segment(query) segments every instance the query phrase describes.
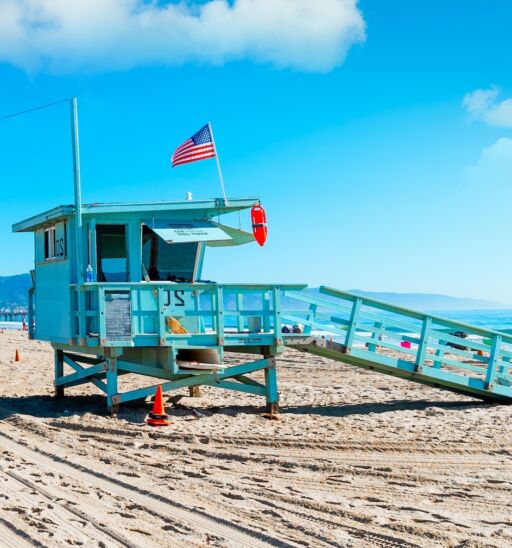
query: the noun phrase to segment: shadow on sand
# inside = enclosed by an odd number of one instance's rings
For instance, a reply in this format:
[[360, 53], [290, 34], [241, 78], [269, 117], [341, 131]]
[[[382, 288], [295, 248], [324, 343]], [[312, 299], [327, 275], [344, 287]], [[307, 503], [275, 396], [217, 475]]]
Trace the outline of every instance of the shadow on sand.
[[439, 401], [419, 400], [415, 401], [407, 400], [389, 400], [389, 401], [370, 403], [365, 403], [319, 406], [315, 405], [293, 406], [282, 407], [283, 413], [306, 415], [314, 415], [340, 417], [356, 415], [366, 415], [372, 413], [384, 413], [400, 411], [421, 411], [430, 408], [436, 408], [445, 410], [456, 409], [470, 409], [482, 407], [487, 407], [499, 404], [476, 400], [477, 401]]
[[[15, 414], [27, 415], [42, 418], [61, 418], [67, 416], [79, 416], [89, 413], [101, 416], [107, 415], [105, 398], [100, 395], [70, 395], [58, 400], [48, 395], [34, 395], [28, 396], [0, 398], [0, 410], [3, 417]], [[341, 417], [401, 411], [421, 411], [431, 407], [446, 410], [455, 409], [469, 409], [499, 405], [499, 404], [482, 401], [466, 401], [392, 400], [383, 402], [330, 405], [281, 406], [281, 412], [285, 414]], [[218, 414], [233, 416], [240, 414], [260, 414], [264, 412], [264, 405], [245, 405], [205, 406], [198, 397], [191, 400], [187, 397], [179, 398], [171, 396], [167, 401], [167, 410], [170, 414], [180, 416], [192, 414], [196, 411], [207, 416]], [[122, 405], [119, 413], [122, 418], [131, 422], [140, 422], [150, 408], [150, 402], [138, 401]]]
[[85, 396], [81, 395], [70, 395], [58, 400], [49, 395], [30, 395], [32, 396], [9, 397], [4, 397], [0, 398], [0, 407], [3, 415], [22, 414], [42, 418], [52, 418], [90, 413], [101, 415], [107, 415], [107, 410], [105, 402], [105, 398], [100, 395], [89, 395]]

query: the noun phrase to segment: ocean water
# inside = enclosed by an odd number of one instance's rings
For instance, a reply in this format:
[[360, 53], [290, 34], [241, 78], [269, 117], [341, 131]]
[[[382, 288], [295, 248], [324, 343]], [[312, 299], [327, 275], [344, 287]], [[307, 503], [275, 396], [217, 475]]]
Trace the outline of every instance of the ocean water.
[[17, 330], [17, 329], [21, 330], [22, 328], [22, 323], [20, 322], [14, 322], [0, 321], [0, 330], [7, 329], [13, 329]]
[[512, 309], [499, 309], [497, 310], [468, 310], [446, 311], [439, 311], [433, 312], [431, 314], [478, 327], [500, 331], [512, 330]]

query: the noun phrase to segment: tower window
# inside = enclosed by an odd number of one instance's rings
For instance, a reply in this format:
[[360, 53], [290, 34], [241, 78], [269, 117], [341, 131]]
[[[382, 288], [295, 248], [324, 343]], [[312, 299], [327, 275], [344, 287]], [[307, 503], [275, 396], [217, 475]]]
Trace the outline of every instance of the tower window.
[[44, 256], [45, 260], [50, 260], [56, 258], [55, 234], [55, 227], [45, 228], [45, 239], [44, 243], [45, 247], [45, 252]]

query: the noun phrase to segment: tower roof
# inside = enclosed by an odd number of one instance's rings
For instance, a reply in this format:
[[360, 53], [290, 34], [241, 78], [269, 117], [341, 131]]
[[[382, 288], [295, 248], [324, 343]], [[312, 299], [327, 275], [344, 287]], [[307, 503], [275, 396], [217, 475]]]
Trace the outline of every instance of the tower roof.
[[[226, 202], [221, 198], [202, 200], [195, 200], [148, 202], [122, 202], [82, 204], [82, 217], [96, 217], [129, 214], [138, 214], [142, 217], [147, 218], [153, 215], [161, 216], [166, 214], [176, 219], [204, 220], [244, 209], [251, 208], [260, 198], [228, 198]], [[16, 223], [12, 227], [13, 232], [29, 232], [34, 231], [43, 226], [74, 216], [75, 210], [74, 205], [61, 205]]]

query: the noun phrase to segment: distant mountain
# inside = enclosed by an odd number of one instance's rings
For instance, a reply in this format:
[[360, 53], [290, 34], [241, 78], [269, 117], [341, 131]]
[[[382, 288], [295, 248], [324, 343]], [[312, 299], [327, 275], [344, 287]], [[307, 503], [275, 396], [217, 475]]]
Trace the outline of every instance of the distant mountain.
[[[487, 300], [454, 297], [440, 294], [418, 293], [405, 293], [383, 292], [368, 291], [357, 289], [350, 289], [345, 291], [398, 306], [422, 312], [463, 311], [464, 310], [512, 310], [512, 305], [505, 304]], [[305, 304], [286, 296], [282, 300], [282, 308], [288, 310], [302, 310]], [[259, 299], [254, 295], [247, 295], [246, 306], [250, 305], [256, 310], [260, 305]], [[320, 294], [318, 286], [315, 288], [309, 288], [305, 291], [315, 296]], [[234, 308], [235, 299], [233, 297], [228, 307]], [[321, 295], [324, 299], [331, 300], [331, 297]]]
[[28, 302], [28, 290], [32, 284], [31, 279], [29, 274], [17, 275], [4, 277], [0, 276], [0, 308], [12, 308], [18, 306], [27, 306]]
[[440, 294], [418, 293], [403, 293], [366, 291], [357, 289], [353, 289], [349, 291], [366, 297], [391, 303], [395, 305], [420, 311], [488, 310], [493, 309], [512, 309], [512, 305], [508, 305], [501, 303], [486, 300], [454, 297]]
[[[421, 311], [437, 311], [507, 309], [512, 309], [512, 305], [508, 305], [501, 303], [486, 300], [461, 298], [439, 294], [419, 293], [401, 293], [366, 291], [358, 289], [347, 290], [349, 291], [370, 298], [383, 301], [403, 307]], [[22, 274], [13, 276], [0, 277], [0, 308], [20, 306], [26, 306], [28, 302], [28, 290], [31, 285], [30, 274]], [[293, 307], [298, 303], [290, 301], [285, 305]], [[318, 288], [311, 288], [307, 291], [318, 293]]]

